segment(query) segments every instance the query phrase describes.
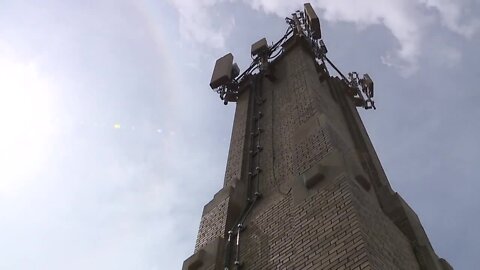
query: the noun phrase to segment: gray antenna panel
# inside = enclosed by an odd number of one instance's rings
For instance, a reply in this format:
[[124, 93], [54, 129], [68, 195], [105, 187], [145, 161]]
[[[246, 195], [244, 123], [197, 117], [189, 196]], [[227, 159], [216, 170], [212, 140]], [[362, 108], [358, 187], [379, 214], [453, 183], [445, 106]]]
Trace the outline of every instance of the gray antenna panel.
[[305, 3], [304, 6], [305, 15], [306, 15], [308, 22], [308, 24], [312, 33], [312, 38], [315, 39], [320, 39], [321, 37], [321, 31], [319, 19], [310, 3]]
[[263, 38], [261, 39], [253, 44], [252, 43], [251, 50], [251, 55], [254, 56], [264, 53], [268, 51], [268, 46], [266, 38]]
[[232, 80], [232, 78], [233, 54], [229, 53], [224, 56], [220, 58], [216, 61], [211, 80], [210, 85], [211, 88], [214, 89], [226, 84]]

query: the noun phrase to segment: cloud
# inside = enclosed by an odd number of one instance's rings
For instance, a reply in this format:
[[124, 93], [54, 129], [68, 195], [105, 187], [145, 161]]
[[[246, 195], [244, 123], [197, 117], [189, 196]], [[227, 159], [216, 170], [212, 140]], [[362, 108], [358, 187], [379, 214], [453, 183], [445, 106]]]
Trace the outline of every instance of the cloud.
[[[473, 37], [480, 28], [480, 21], [474, 18], [468, 19], [468, 8], [471, 4], [466, 0], [457, 1], [451, 0], [397, 0], [385, 1], [381, 0], [359, 1], [346, 1], [316, 0], [311, 2], [318, 12], [322, 19], [331, 22], [346, 22], [355, 24], [362, 29], [374, 25], [383, 25], [396, 39], [398, 46], [384, 53], [382, 60], [384, 64], [398, 68], [403, 74], [408, 75], [414, 73], [418, 68], [419, 58], [425, 50], [423, 44], [426, 40], [430, 31], [439, 25], [443, 26], [448, 30], [467, 38]], [[180, 32], [191, 40], [211, 47], [218, 48], [223, 46], [234, 25], [234, 20], [220, 27], [212, 24], [216, 5], [226, 1], [218, 0], [186, 1], [178, 0], [171, 0], [180, 15]], [[255, 10], [284, 17], [293, 11], [302, 7], [304, 0], [293, 1], [289, 0], [282, 1], [266, 0], [242, 0], [246, 4]]]
[[194, 41], [212, 48], [223, 48], [225, 45], [225, 40], [232, 30], [235, 24], [234, 18], [232, 17], [226, 19], [220, 16], [220, 14], [215, 12], [214, 6], [225, 1], [221, 0], [171, 0], [172, 4], [179, 13], [179, 29], [182, 37], [190, 41]]
[[[451, 31], [463, 36], [467, 38], [471, 38], [477, 33], [480, 28], [480, 20], [476, 18], [465, 18], [468, 8], [468, 2], [464, 0], [418, 0], [426, 6], [438, 12], [440, 19], [441, 23]], [[462, 24], [462, 18], [464, 21]]]

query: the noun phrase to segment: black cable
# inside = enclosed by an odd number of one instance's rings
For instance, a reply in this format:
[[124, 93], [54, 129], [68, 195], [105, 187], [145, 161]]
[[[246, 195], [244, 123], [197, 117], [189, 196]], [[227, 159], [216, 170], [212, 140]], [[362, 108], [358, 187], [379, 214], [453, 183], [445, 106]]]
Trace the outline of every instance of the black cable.
[[260, 140], [261, 136], [260, 127], [261, 112], [258, 108], [258, 106], [262, 103], [263, 103], [262, 91], [263, 87], [258, 88], [258, 77], [255, 77], [254, 80], [256, 92], [257, 101], [256, 106], [257, 104], [257, 114], [256, 131], [254, 132], [258, 132], [257, 137], [257, 143], [256, 147], [257, 147], [258, 154], [256, 155], [257, 163], [255, 167], [256, 173], [256, 182], [254, 195], [255, 199], [258, 193], [259, 194], [260, 173], [261, 172], [257, 169], [260, 168], [260, 156], [259, 154], [261, 150]]
[[[238, 226], [244, 222], [244, 216], [249, 212], [253, 202], [255, 201], [255, 197], [252, 201], [251, 198], [250, 200], [252, 175], [250, 174], [252, 165], [252, 155], [248, 155], [248, 163], [247, 193], [246, 204], [242, 211], [240, 215], [235, 222], [233, 226], [229, 231], [229, 240], [228, 244], [226, 248], [229, 248], [224, 252], [227, 254], [224, 258], [224, 268], [227, 269], [230, 264], [232, 248], [231, 243], [232, 237], [234, 236], [238, 239], [240, 231], [238, 230]], [[249, 109], [250, 123], [250, 133], [255, 127], [255, 120], [254, 118], [256, 102], [255, 96], [256, 92], [256, 87], [255, 83], [252, 83], [251, 93], [249, 99], [249, 105], [250, 103]], [[239, 262], [239, 247], [236, 243], [235, 256], [235, 262]], [[254, 137], [250, 135], [250, 151], [253, 151], [254, 147], [253, 141]], [[236, 230], [236, 236], [234, 234]]]
[[[255, 136], [251, 136], [250, 144], [251, 143], [250, 150], [252, 154], [249, 157], [249, 166], [247, 184], [247, 203], [243, 209], [239, 217], [232, 228], [228, 233], [229, 235], [227, 243], [225, 246], [224, 269], [229, 269], [231, 258], [232, 240], [236, 227], [237, 229], [236, 240], [235, 264], [238, 270], [240, 266], [239, 255], [240, 257], [240, 232], [244, 229], [243, 225], [255, 204], [260, 198], [259, 186], [260, 182], [260, 161], [259, 154], [261, 150], [259, 147], [255, 156], [253, 154], [255, 150], [256, 146], [254, 142]], [[261, 131], [260, 122], [261, 115], [259, 114], [260, 110], [256, 110], [258, 105], [263, 102], [262, 89], [257, 90], [258, 79], [257, 74], [253, 79], [252, 95], [250, 101], [252, 105], [250, 115], [252, 122], [250, 132], [254, 132], [255, 127], [257, 128], [258, 146], [260, 146], [260, 135]], [[238, 83], [243, 80], [246, 75], [251, 73], [257, 69], [260, 58], [256, 57], [248, 68], [234, 80]], [[274, 52], [283, 41], [293, 32], [293, 28], [290, 26], [287, 30], [285, 35], [276, 43], [271, 48], [269, 56]], [[256, 177], [255, 190], [253, 200], [250, 199], [252, 182]], [[255, 175], [253, 172], [254, 159], [258, 159], [255, 168]], [[274, 58], [281, 54], [283, 50], [280, 51], [269, 59]], [[254, 115], [257, 111], [258, 116]], [[273, 108], [272, 110], [272, 117], [273, 115]]]
[[254, 76], [251, 80], [252, 87], [249, 101], [251, 105], [249, 109], [250, 109], [250, 126], [249, 130], [250, 134], [250, 154], [248, 158], [248, 168], [247, 191], [247, 201], [251, 201], [252, 185], [253, 177], [254, 177], [252, 168], [254, 165], [254, 161], [255, 157], [253, 154], [255, 150], [254, 138], [254, 131], [256, 127], [255, 118], [256, 109], [257, 103], [256, 97], [257, 93], [256, 76]]
[[280, 49], [275, 55], [271, 56], [270, 55], [268, 59], [270, 59], [268, 60], [273, 59], [280, 55], [283, 51], [283, 49]]
[[325, 62], [323, 58], [321, 58], [322, 64], [324, 66], [325, 72], [327, 76], [326, 80], [327, 82], [327, 84], [332, 94], [336, 92], [333, 91], [335, 91], [332, 86], [330, 82], [330, 78], [331, 78], [330, 74], [325, 64]]
[[287, 30], [285, 35], [271, 47], [270, 54], [277, 49], [278, 46], [281, 45], [282, 42], [293, 32], [293, 28], [290, 26]]
[[326, 56], [325, 54], [323, 57], [323, 59], [324, 57], [327, 61], [337, 72], [343, 79], [347, 85], [356, 90], [358, 96], [365, 102], [365, 100], [359, 88], [357, 87], [352, 87], [349, 81], [341, 72]]
[[336, 66], [330, 61], [326, 55], [324, 55], [323, 57], [322, 60], [323, 63], [323, 58], [326, 60], [327, 60], [327, 61], [336, 71], [346, 82], [350, 82], [348, 80]]
[[[244, 223], [252, 209], [258, 199], [259, 181], [258, 182], [259, 177], [258, 170], [256, 175], [254, 174], [252, 169], [258, 166], [255, 166], [255, 156], [253, 155], [256, 147], [254, 130], [257, 128], [259, 117], [256, 116], [258, 103], [261, 96], [259, 98], [260, 91], [257, 86], [258, 82], [258, 74], [252, 78], [252, 85], [250, 99], [249, 101], [251, 105], [249, 109], [250, 109], [250, 153], [249, 157], [248, 164], [247, 195], [246, 199], [247, 203], [239, 217], [230, 231], [233, 233], [236, 228], [236, 240], [235, 259], [234, 263], [237, 269], [240, 267], [240, 233], [244, 228]], [[251, 199], [253, 182], [255, 177], [257, 178], [257, 182], [255, 188], [253, 199]], [[225, 263], [225, 268], [228, 268], [228, 263]]]
[[258, 197], [254, 197], [254, 198], [251, 203], [250, 203], [248, 208], [246, 208], [246, 210], [243, 214], [241, 218], [239, 223], [237, 224], [240, 225], [241, 223], [242, 227], [246, 219], [250, 213], [253, 208], [254, 204], [255, 206], [255, 202], [256, 202]]

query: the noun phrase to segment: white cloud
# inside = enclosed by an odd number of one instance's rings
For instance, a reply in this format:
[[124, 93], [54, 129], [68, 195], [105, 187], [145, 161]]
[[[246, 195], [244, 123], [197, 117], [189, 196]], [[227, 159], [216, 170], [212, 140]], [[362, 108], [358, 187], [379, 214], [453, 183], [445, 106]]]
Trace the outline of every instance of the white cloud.
[[214, 6], [225, 1], [223, 0], [171, 0], [172, 5], [175, 7], [179, 14], [179, 20], [180, 34], [188, 40], [194, 41], [212, 48], [223, 48], [225, 45], [225, 40], [235, 25], [235, 21], [233, 17], [225, 18], [215, 12]]
[[[399, 48], [386, 53], [382, 60], [386, 65], [399, 67], [404, 74], [413, 73], [416, 69], [417, 58], [420, 52], [419, 48], [421, 43], [422, 31], [422, 25], [426, 24], [417, 8], [416, 10], [415, 0], [410, 0], [404, 1], [400, 0], [386, 1], [381, 0], [361, 1], [342, 1], [319, 0], [311, 2], [314, 7], [323, 19], [332, 22], [348, 22], [353, 23], [364, 29], [368, 26], [377, 24], [384, 25], [392, 34], [397, 40], [399, 44]], [[304, 1], [285, 1], [279, 2], [268, 0], [255, 0], [251, 2], [245, 0], [255, 9], [277, 14], [279, 16], [284, 16], [288, 14], [293, 10], [301, 8]]]
[[[398, 42], [398, 46], [385, 53], [382, 60], [385, 64], [399, 68], [406, 75], [413, 73], [417, 70], [419, 57], [425, 49], [422, 45], [432, 27], [436, 27], [439, 23], [447, 29], [464, 37], [469, 38], [476, 34], [480, 27], [479, 19], [471, 19], [465, 18], [469, 4], [466, 0], [457, 1], [451, 0], [392, 0], [388, 1], [378, 0], [362, 1], [358, 0], [348, 1], [314, 0], [312, 4], [323, 19], [332, 22], [347, 22], [355, 24], [363, 29], [372, 25], [382, 25], [389, 30]], [[215, 26], [212, 19], [215, 15], [215, 6], [225, 0], [212, 0], [192, 1], [172, 0], [180, 15], [180, 30], [183, 35], [197, 42], [216, 48], [222, 47], [234, 25], [234, 20], [226, 23], [223, 27]], [[284, 17], [293, 11], [302, 8], [304, 0], [287, 0], [283, 1], [267, 0], [243, 0], [243, 2], [255, 10]]]
[[465, 14], [468, 8], [468, 3], [463, 0], [418, 0], [424, 4], [428, 7], [433, 9], [437, 11], [440, 16], [440, 19], [443, 25], [444, 25], [450, 30], [467, 38], [473, 37], [480, 28], [480, 20], [477, 18], [465, 18]]
[[371, 25], [379, 24], [386, 27], [398, 41], [399, 47], [391, 50], [382, 58], [383, 62], [389, 65], [398, 67], [405, 74], [409, 74], [415, 72], [417, 67], [417, 60], [420, 53], [420, 46], [423, 33], [423, 27], [426, 23], [417, 9], [413, 1], [404, 1], [398, 0], [385, 2], [387, 1], [377, 0], [365, 2], [360, 1], [348, 2], [346, 1], [327, 3], [332, 1], [320, 0], [317, 6], [324, 7], [324, 18], [329, 21], [350, 22], [365, 27]]

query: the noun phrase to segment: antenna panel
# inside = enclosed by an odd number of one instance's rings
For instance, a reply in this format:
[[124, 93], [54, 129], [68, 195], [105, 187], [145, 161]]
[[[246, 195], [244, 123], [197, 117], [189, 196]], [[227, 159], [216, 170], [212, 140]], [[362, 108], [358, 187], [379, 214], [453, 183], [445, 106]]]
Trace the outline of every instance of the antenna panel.
[[252, 44], [251, 48], [251, 52], [252, 56], [255, 56], [263, 53], [267, 51], [268, 51], [268, 46], [266, 38], [263, 38], [261, 39], [253, 44]]
[[233, 54], [229, 53], [224, 56], [220, 58], [216, 61], [212, 76], [210, 83], [210, 88], [215, 89], [221, 86], [226, 84], [232, 80]]
[[308, 23], [309, 26], [312, 33], [312, 38], [315, 39], [320, 39], [321, 37], [321, 31], [319, 19], [310, 3], [305, 3], [304, 6], [304, 12], [305, 12]]

